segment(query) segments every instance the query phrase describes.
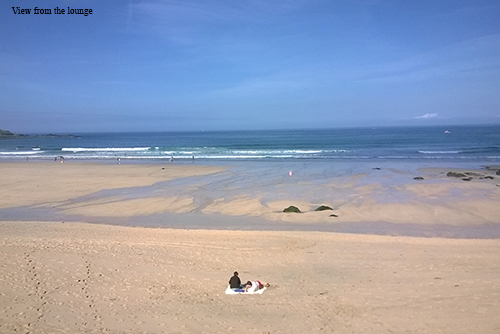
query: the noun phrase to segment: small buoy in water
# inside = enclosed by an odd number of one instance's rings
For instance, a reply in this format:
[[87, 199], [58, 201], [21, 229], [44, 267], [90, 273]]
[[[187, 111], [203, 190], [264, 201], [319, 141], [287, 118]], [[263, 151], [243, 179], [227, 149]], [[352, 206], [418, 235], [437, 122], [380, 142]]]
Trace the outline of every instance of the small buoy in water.
[[292, 171], [289, 171], [289, 176], [292, 176]]

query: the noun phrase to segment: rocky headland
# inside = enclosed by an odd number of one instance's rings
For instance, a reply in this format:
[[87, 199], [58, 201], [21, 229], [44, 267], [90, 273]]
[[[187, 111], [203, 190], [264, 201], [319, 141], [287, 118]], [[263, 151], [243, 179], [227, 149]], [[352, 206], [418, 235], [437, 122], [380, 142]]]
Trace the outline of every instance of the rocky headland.
[[11, 132], [7, 130], [4, 130], [0, 129], [0, 139], [3, 138], [18, 138], [39, 137], [52, 138], [65, 137], [74, 138], [78, 138], [80, 137], [75, 135], [69, 134], [39, 134], [33, 135], [19, 134]]

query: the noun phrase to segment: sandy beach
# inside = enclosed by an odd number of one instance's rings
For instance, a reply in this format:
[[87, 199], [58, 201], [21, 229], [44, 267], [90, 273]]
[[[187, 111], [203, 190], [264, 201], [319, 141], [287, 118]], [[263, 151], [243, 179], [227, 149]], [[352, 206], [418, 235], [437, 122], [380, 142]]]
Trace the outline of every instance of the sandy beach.
[[[457, 227], [496, 226], [500, 223], [498, 179], [474, 177], [471, 181], [447, 177], [445, 168], [425, 168], [409, 171], [384, 168], [315, 182], [297, 172], [295, 178], [269, 176], [264, 173], [220, 166], [147, 164], [123, 165], [84, 163], [15, 162], [0, 164], [0, 252], [2, 259], [0, 275], [0, 333], [295, 333], [314, 332], [337, 333], [497, 333], [500, 329], [500, 239], [471, 239], [335, 233], [323, 231], [247, 231], [211, 229], [207, 224], [215, 219], [230, 221], [240, 217], [255, 217], [273, 224], [339, 224], [385, 222], [398, 225], [417, 224], [431, 228], [442, 223]], [[195, 224], [206, 224], [206, 230], [115, 226], [122, 220], [146, 221], [164, 215], [196, 220]], [[236, 269], [243, 280], [262, 279], [272, 284], [262, 295], [224, 295], [227, 282]], [[288, 214], [280, 211], [287, 205], [299, 205], [303, 214]], [[334, 210], [315, 213], [314, 208], [319, 204], [331, 205]], [[481, 175], [494, 176], [494, 171], [480, 170]], [[27, 219], [43, 213], [44, 219]], [[415, 181], [414, 176], [422, 176], [425, 180]]]
[[[64, 164], [45, 162], [16, 163], [1, 163], [0, 186], [3, 190], [0, 196], [0, 220], [44, 220], [87, 221], [119, 224], [126, 219], [130, 225], [147, 226], [151, 217], [161, 222], [164, 215], [189, 213], [197, 215], [201, 219], [217, 217], [222, 221], [232, 217], [256, 217], [276, 226], [323, 224], [323, 226], [359, 223], [434, 226], [500, 226], [500, 177], [495, 174], [496, 170], [478, 170], [439, 168], [396, 169], [389, 166], [373, 170], [368, 164], [354, 173], [345, 174], [341, 171], [325, 177], [318, 171], [307, 165], [278, 166], [262, 164], [250, 167], [179, 164], [130, 164], [119, 165], [108, 163], [68, 162]], [[470, 182], [459, 177], [447, 177], [449, 170], [475, 174]], [[297, 206], [302, 212], [298, 214], [284, 214], [282, 210], [291, 205]], [[318, 212], [314, 210], [323, 204], [334, 210]], [[292, 177], [288, 177], [288, 167], [297, 171]], [[413, 178], [423, 177], [417, 181]]]
[[[500, 306], [500, 240], [467, 240], [374, 236], [308, 232], [204, 231], [137, 228], [69, 223], [4, 222], [0, 224], [1, 234], [0, 252], [2, 257], [0, 332], [5, 333], [297, 333], [315, 332], [336, 333], [473, 333], [497, 333], [500, 328], [498, 313]], [[224, 295], [228, 279], [234, 270], [238, 270], [242, 279], [263, 279], [273, 284], [261, 295]]]

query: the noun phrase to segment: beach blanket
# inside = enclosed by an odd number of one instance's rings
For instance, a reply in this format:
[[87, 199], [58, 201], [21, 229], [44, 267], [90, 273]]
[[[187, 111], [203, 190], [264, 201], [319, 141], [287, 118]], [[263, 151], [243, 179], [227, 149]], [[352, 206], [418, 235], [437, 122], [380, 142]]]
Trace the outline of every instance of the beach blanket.
[[244, 292], [244, 289], [231, 289], [230, 286], [228, 286], [225, 292], [225, 294], [261, 294], [268, 288], [264, 287], [254, 292]]

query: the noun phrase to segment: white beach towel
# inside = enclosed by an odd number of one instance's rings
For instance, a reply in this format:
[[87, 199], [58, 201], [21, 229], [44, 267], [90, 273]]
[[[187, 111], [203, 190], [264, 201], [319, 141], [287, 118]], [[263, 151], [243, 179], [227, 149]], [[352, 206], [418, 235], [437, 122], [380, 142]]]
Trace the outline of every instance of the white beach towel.
[[225, 294], [262, 294], [267, 288], [268, 287], [263, 287], [263, 288], [258, 290], [254, 292], [244, 292], [244, 289], [231, 289], [230, 286], [228, 286], [225, 292]]

